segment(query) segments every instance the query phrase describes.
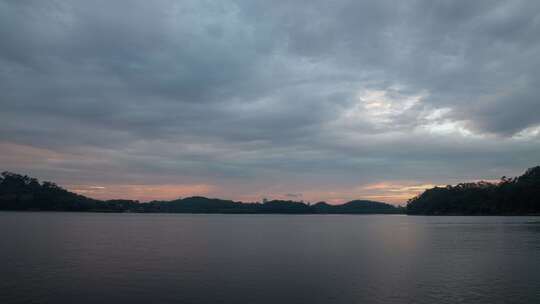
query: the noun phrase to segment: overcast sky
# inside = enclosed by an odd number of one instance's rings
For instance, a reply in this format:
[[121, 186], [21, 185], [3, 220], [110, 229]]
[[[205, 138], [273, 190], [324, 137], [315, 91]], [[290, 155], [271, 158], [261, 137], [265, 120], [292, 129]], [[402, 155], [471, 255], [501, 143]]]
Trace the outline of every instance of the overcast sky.
[[255, 202], [263, 197], [340, 202], [358, 197], [400, 203], [428, 186], [518, 175], [540, 161], [540, 1], [452, 1], [264, 0], [104, 1], [0, 0], [0, 170], [9, 170], [56, 182], [70, 189], [97, 198], [169, 199], [194, 194]]

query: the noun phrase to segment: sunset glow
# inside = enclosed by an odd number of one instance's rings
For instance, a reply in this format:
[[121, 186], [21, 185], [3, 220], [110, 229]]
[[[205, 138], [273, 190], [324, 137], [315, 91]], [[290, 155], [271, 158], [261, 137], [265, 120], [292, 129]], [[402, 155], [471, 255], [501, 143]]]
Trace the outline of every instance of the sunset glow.
[[209, 185], [200, 184], [190, 185], [113, 185], [101, 186], [86, 186], [68, 185], [67, 188], [77, 193], [94, 198], [107, 200], [108, 199], [126, 199], [143, 201], [162, 200], [171, 200], [185, 197], [206, 195], [212, 191], [213, 187]]

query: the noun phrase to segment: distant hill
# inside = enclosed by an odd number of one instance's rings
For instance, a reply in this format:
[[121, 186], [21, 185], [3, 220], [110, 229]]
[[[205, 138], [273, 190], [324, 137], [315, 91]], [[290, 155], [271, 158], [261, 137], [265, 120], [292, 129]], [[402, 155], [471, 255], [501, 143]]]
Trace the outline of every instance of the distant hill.
[[366, 200], [355, 200], [339, 205], [332, 205], [322, 202], [313, 205], [313, 207], [317, 213], [338, 213], [371, 214], [381, 214], [398, 213], [402, 213], [402, 209], [389, 204], [378, 202]]
[[509, 178], [503, 177], [499, 183], [478, 182], [474, 183], [462, 183], [455, 186], [437, 187], [427, 190], [418, 196], [410, 200], [407, 205], [407, 214], [416, 215], [511, 215], [540, 214], [540, 165], [529, 169], [522, 175], [516, 178]]
[[9, 172], [3, 172], [0, 178], [0, 210], [34, 210], [120, 212], [167, 213], [251, 213], [316, 214], [338, 213], [343, 214], [372, 214], [403, 213], [403, 209], [387, 204], [379, 202], [355, 200], [341, 205], [330, 205], [323, 202], [312, 205], [301, 202], [292, 201], [274, 200], [263, 203], [244, 203], [198, 196], [168, 201], [155, 201], [144, 203], [128, 200], [112, 200], [104, 201], [93, 199], [77, 194], [68, 191], [51, 182], [40, 183], [37, 179]]

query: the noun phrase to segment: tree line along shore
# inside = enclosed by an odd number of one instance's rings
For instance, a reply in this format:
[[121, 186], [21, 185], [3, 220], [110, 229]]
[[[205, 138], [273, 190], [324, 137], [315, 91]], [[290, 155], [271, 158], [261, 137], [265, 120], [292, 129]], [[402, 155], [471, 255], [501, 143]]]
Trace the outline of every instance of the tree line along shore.
[[312, 204], [298, 201], [274, 200], [250, 203], [197, 196], [165, 201], [142, 202], [131, 200], [98, 200], [71, 192], [51, 182], [41, 182], [35, 178], [10, 172], [3, 172], [0, 177], [0, 210], [65, 211], [98, 212], [180, 213], [224, 213], [247, 214], [379, 214], [438, 215], [519, 215], [540, 214], [540, 165], [527, 170], [523, 175], [513, 178], [503, 177], [497, 184], [483, 181], [428, 189], [408, 201], [405, 207], [395, 206], [390, 204], [368, 200], [355, 200], [339, 205], [332, 205], [325, 202], [320, 202]]

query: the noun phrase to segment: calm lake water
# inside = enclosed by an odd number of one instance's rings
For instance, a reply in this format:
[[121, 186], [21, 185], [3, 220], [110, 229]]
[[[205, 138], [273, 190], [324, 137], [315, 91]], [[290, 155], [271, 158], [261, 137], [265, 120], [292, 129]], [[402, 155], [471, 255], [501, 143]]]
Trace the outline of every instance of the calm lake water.
[[392, 215], [217, 215], [0, 212], [0, 303], [349, 303], [540, 303], [540, 217], [419, 217]]

